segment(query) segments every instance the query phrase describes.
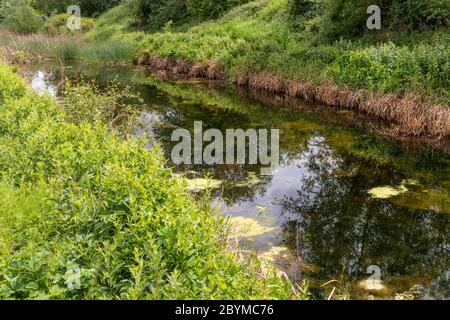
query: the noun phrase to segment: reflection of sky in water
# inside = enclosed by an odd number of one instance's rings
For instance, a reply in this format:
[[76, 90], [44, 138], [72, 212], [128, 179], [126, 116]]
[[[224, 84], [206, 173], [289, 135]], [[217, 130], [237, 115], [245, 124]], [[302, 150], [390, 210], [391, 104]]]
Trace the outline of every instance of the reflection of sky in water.
[[[265, 226], [274, 228], [271, 232], [260, 236], [252, 241], [251, 246], [260, 251], [266, 251], [272, 246], [282, 246], [283, 242], [280, 236], [281, 232], [280, 226], [292, 217], [287, 211], [283, 216], [281, 213], [283, 209], [280, 203], [287, 198], [296, 198], [299, 190], [305, 180], [312, 179], [314, 174], [307, 167], [308, 162], [311, 157], [320, 150], [323, 150], [324, 138], [320, 136], [314, 136], [308, 140], [308, 148], [294, 157], [288, 158], [284, 156], [280, 163], [280, 167], [276, 169], [268, 184], [262, 191], [256, 192], [251, 200], [243, 199], [237, 199], [230, 204], [220, 199], [216, 199], [216, 203], [226, 215], [239, 216], [256, 219]], [[331, 166], [337, 162], [336, 159], [329, 157], [329, 164]], [[314, 193], [304, 194], [313, 199]]]
[[56, 87], [52, 82], [52, 73], [50, 72], [42, 71], [38, 71], [33, 75], [31, 85], [32, 85], [32, 89], [35, 91], [40, 95], [46, 94], [47, 93], [51, 95], [52, 96], [56, 96], [57, 92], [57, 88]]
[[135, 129], [133, 133], [135, 137], [139, 138], [145, 135], [149, 138], [148, 144], [146, 148], [150, 149], [154, 147], [155, 141], [155, 131], [158, 125], [162, 124], [162, 119], [160, 115], [156, 113], [150, 112], [143, 112], [141, 116], [142, 125]]

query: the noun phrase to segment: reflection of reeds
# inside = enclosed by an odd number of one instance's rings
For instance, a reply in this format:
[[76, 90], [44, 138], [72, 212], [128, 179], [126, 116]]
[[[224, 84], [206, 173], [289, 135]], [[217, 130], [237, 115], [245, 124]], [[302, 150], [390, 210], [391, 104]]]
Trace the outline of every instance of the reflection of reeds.
[[[315, 84], [309, 81], [294, 79], [286, 79], [279, 75], [268, 71], [256, 72], [249, 72], [243, 71], [237, 73], [233, 81], [238, 85], [254, 90], [259, 90], [274, 94], [283, 95], [287, 98], [299, 98], [309, 102], [313, 102], [335, 107], [350, 108], [380, 118], [391, 124], [395, 125], [395, 130], [391, 129], [387, 134], [406, 136], [431, 136], [441, 138], [450, 137], [450, 106], [434, 103], [414, 94], [390, 94], [351, 89], [346, 87], [342, 88], [332, 83]], [[173, 60], [143, 52], [136, 61], [139, 64], [146, 65], [160, 73], [178, 75], [187, 75], [195, 77], [219, 80], [225, 79], [226, 75], [224, 70], [219, 63], [212, 61], [205, 63], [190, 63], [182, 59]]]

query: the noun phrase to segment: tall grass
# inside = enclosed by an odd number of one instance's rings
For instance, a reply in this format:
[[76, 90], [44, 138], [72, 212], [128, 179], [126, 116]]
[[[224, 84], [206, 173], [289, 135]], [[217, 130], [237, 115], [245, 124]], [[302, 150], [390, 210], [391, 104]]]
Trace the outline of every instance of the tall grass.
[[49, 58], [64, 58], [71, 59], [79, 57], [80, 53], [86, 45], [79, 35], [62, 34], [53, 36], [47, 34], [39, 33], [25, 35], [21, 35], [0, 29], [0, 46], [5, 50], [11, 52], [23, 52], [27, 54], [31, 60], [39, 60]]
[[92, 60], [100, 62], [130, 62], [135, 56], [137, 49], [137, 42], [127, 39], [121, 40], [95, 41], [87, 42], [81, 34], [72, 34], [66, 33], [53, 35], [40, 33], [25, 35], [20, 35], [0, 28], [0, 47], [11, 54], [18, 52], [24, 53], [31, 60], [54, 59], [77, 59]]
[[130, 62], [135, 56], [137, 48], [137, 44], [131, 41], [109, 41], [107, 42], [95, 42], [90, 46], [81, 52], [80, 56], [82, 59], [99, 61], [104, 62]]

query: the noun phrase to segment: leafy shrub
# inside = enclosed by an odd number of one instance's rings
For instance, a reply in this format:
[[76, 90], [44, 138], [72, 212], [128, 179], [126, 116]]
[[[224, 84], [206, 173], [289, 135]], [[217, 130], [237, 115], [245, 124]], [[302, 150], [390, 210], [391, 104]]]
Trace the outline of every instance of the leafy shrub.
[[122, 0], [34, 0], [33, 4], [35, 8], [45, 13], [67, 13], [67, 8], [71, 5], [76, 5], [80, 6], [81, 12], [82, 17], [89, 16], [94, 17], [119, 4]]
[[22, 34], [26, 34], [30, 33], [35, 32], [41, 27], [41, 22], [37, 14], [32, 7], [28, 5], [28, 0], [2, 0], [0, 3], [0, 13], [1, 23], [10, 30]]
[[249, 0], [226, 0], [222, 1], [206, 0], [128, 0], [128, 6], [133, 12], [135, 23], [142, 27], [146, 27], [152, 30], [159, 30], [168, 22], [172, 21], [176, 25], [180, 25], [192, 21], [199, 22], [211, 19], [217, 18], [226, 11], [235, 6]]
[[4, 77], [0, 77], [0, 110], [6, 98], [7, 99], [15, 99], [21, 96], [25, 93], [25, 86], [21, 78], [11, 73], [8, 67], [6, 67], [2, 64], [0, 64], [0, 74], [4, 74], [9, 75]]
[[[430, 0], [426, 1], [418, 0], [382, 0], [377, 3], [381, 10], [383, 28], [390, 29], [413, 31], [419, 29], [432, 29], [449, 25], [450, 0]], [[369, 0], [326, 0], [326, 7], [322, 32], [323, 36], [329, 40], [335, 40], [341, 37], [353, 37], [361, 34], [367, 30], [366, 23], [368, 17], [367, 8], [374, 3]]]
[[312, 18], [320, 14], [321, 14], [321, 10], [323, 6], [323, 0], [289, 0], [289, 9], [291, 17], [295, 19], [301, 18], [305, 19], [306, 18]]
[[66, 121], [77, 124], [84, 122], [99, 122], [107, 123], [109, 128], [120, 129], [120, 132], [130, 132], [135, 121], [139, 113], [139, 108], [135, 105], [142, 102], [140, 98], [128, 87], [120, 88], [115, 82], [111, 83], [105, 88], [101, 89], [96, 83], [79, 80], [75, 85], [69, 80], [67, 80], [65, 86], [63, 94], [64, 98], [62, 104]]
[[414, 91], [429, 95], [435, 93], [450, 98], [450, 72], [450, 46], [446, 45], [431, 46], [427, 45], [418, 45], [412, 48], [396, 46], [391, 43], [354, 51], [350, 51], [337, 58], [335, 62], [327, 68], [327, 73], [332, 76], [334, 80], [340, 84], [358, 88], [366, 88], [377, 91], [388, 92], [397, 92]]
[[393, 28], [410, 30], [425, 29], [447, 26], [450, 24], [450, 0], [430, 0], [426, 1], [418, 0], [397, 0], [393, 1], [385, 1], [388, 10], [386, 16], [390, 28]]
[[367, 8], [374, 3], [370, 0], [327, 0], [325, 3], [325, 13], [321, 32], [323, 37], [328, 40], [335, 40], [342, 36], [347, 38], [362, 34], [367, 29], [366, 22], [369, 16], [367, 13]]
[[90, 31], [94, 26], [94, 20], [89, 18], [81, 18], [80, 24], [81, 26], [81, 30], [72, 30], [67, 27], [67, 22], [70, 15], [68, 14], [58, 14], [52, 16], [46, 20], [42, 27], [42, 32], [46, 33], [50, 35], [65, 34], [80, 32], [84, 33]]

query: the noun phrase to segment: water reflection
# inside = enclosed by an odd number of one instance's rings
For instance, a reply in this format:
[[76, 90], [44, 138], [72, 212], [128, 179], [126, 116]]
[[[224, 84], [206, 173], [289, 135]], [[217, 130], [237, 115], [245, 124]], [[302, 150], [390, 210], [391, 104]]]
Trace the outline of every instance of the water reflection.
[[[381, 144], [368, 135], [329, 124], [311, 116], [314, 112], [310, 110], [306, 113], [287, 108], [275, 109], [238, 96], [224, 89], [207, 90], [201, 83], [175, 84], [152, 79], [144, 79], [141, 70], [127, 69], [109, 69], [73, 66], [72, 72], [103, 81], [117, 79], [121, 83], [132, 86], [141, 93], [147, 107], [143, 117], [146, 125], [136, 129], [136, 135], [149, 134], [161, 145], [169, 158], [174, 143], [170, 141], [172, 131], [177, 128], [185, 128], [193, 132], [194, 121], [203, 121], [205, 129], [216, 128], [221, 130], [243, 128], [281, 129], [280, 141], [281, 165], [273, 177], [259, 176], [260, 167], [244, 165], [191, 165], [173, 168], [191, 178], [201, 178], [207, 175], [224, 183], [216, 192], [215, 204], [226, 214], [234, 217], [234, 223], [244, 236], [240, 239], [242, 247], [249, 246], [263, 256], [270, 255], [271, 261], [278, 264], [295, 279], [312, 278], [315, 297], [327, 298], [329, 287], [320, 288], [321, 284], [335, 279], [332, 285], [337, 287], [340, 294], [355, 298], [365, 298], [372, 293], [358, 286], [359, 281], [367, 279], [366, 270], [371, 265], [378, 265], [381, 269], [383, 282], [388, 290], [377, 294], [390, 297], [410, 290], [413, 285], [421, 285], [420, 297], [450, 298], [448, 272], [450, 268], [450, 173], [449, 160], [441, 155], [426, 157], [420, 154], [406, 153], [389, 144]], [[50, 93], [55, 94], [58, 70], [52, 67], [34, 72], [33, 87], [37, 89], [45, 87]], [[404, 193], [377, 200], [368, 191], [381, 186], [401, 186], [406, 181], [415, 181]]]
[[340, 157], [327, 147], [317, 148], [308, 154], [306, 164], [310, 174], [303, 181], [295, 196], [285, 196], [282, 213], [288, 217], [282, 228], [286, 242], [291, 244], [298, 243], [293, 249], [297, 251], [301, 257], [319, 267], [314, 277], [326, 281], [331, 278], [360, 279], [367, 278], [366, 271], [370, 265], [377, 265], [381, 268], [383, 280], [389, 285], [395, 286], [397, 291], [407, 291], [412, 285], [419, 283], [426, 288], [422, 294], [439, 298], [446, 298], [450, 297], [449, 280], [442, 276], [450, 267], [450, 250], [449, 217], [430, 210], [424, 211], [396, 205], [386, 200], [374, 199], [368, 196], [367, 191], [372, 186], [380, 183], [395, 184], [402, 178], [385, 168], [375, 168], [369, 164]]
[[53, 96], [56, 96], [57, 92], [56, 86], [54, 85], [52, 81], [53, 79], [53, 75], [51, 71], [47, 71], [41, 70], [35, 73], [32, 78], [31, 83], [32, 89], [36, 91], [37, 93], [41, 95], [45, 94], [49, 94]]

